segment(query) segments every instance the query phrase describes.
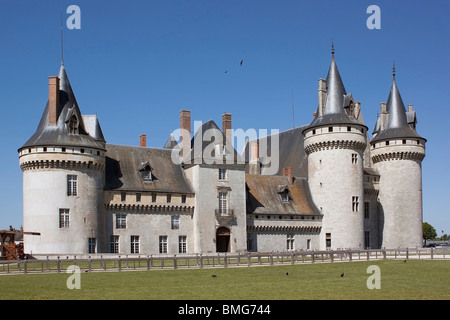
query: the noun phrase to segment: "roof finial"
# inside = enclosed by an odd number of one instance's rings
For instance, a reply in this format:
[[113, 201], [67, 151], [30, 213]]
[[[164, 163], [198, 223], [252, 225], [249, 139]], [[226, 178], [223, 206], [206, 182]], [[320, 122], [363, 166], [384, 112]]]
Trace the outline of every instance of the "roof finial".
[[64, 47], [63, 36], [63, 32], [62, 11], [61, 9], [60, 22], [60, 28], [61, 52], [61, 65], [64, 65]]
[[332, 37], [332, 41], [331, 52], [333, 56], [335, 52], [334, 44], [334, 41]]
[[393, 60], [393, 67], [392, 72], [393, 74], [393, 78], [395, 78], [396, 71], [395, 64], [395, 60]]

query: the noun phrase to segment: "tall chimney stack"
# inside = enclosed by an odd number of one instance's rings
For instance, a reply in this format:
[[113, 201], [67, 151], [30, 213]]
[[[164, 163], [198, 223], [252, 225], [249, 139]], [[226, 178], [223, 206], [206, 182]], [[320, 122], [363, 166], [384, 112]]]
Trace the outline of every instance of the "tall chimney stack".
[[141, 134], [140, 137], [140, 147], [146, 147], [147, 143], [146, 145], [146, 134]]
[[327, 91], [326, 82], [327, 81], [323, 79], [319, 79], [318, 94], [318, 115], [319, 117], [323, 116], [323, 112], [325, 107]]
[[226, 138], [226, 141], [223, 142], [225, 146], [226, 142], [232, 143], [231, 130], [231, 114], [229, 113], [224, 113], [222, 116], [222, 131], [224, 134]]
[[184, 157], [187, 155], [190, 150], [191, 144], [190, 146], [191, 140], [191, 112], [188, 110], [181, 110], [180, 113], [180, 131], [181, 129], [180, 136], [181, 152], [181, 156]]
[[284, 177], [285, 175], [288, 178], [289, 184], [293, 184], [293, 172], [291, 167], [287, 167], [289, 168], [283, 168], [282, 172]]
[[59, 109], [59, 78], [56, 76], [50, 76], [49, 79], [49, 98], [48, 102], [49, 106], [48, 113], [49, 111], [49, 120], [48, 120], [50, 125], [56, 125], [59, 114], [58, 115]]
[[259, 142], [258, 140], [254, 140], [250, 142], [250, 154], [249, 169], [249, 173], [252, 174], [260, 174], [260, 168], [259, 149]]

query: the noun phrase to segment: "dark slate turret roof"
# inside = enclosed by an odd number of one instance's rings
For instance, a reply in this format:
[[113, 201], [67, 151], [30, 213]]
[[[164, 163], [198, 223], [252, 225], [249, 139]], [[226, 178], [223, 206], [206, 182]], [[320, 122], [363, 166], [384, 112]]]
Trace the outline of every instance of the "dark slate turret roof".
[[[184, 173], [182, 166], [172, 161], [172, 150], [161, 148], [151, 148], [143, 147], [106, 144], [105, 190], [142, 191], [149, 191], [175, 193], [185, 194], [194, 192]], [[152, 181], [144, 181], [142, 174], [142, 170], [147, 168], [151, 169], [152, 177]]]
[[381, 131], [375, 131], [376, 135], [372, 142], [391, 139], [411, 138], [418, 139], [416, 138], [424, 139], [408, 124], [407, 113], [397, 85], [394, 72], [393, 79], [387, 103], [387, 112], [388, 114], [386, 127]]
[[326, 80], [327, 92], [327, 97], [323, 114], [321, 117], [317, 111], [314, 119], [306, 129], [321, 126], [333, 124], [352, 124], [365, 125], [349, 115], [348, 116], [344, 108], [349, 105], [351, 98], [351, 94], [347, 94], [336, 63], [334, 53], [334, 49], [332, 52], [332, 58]]
[[[49, 125], [49, 106], [48, 101], [37, 129], [33, 135], [21, 148], [36, 146], [48, 146], [83, 147], [101, 149], [103, 150], [105, 141], [98, 120], [95, 119], [90, 126], [94, 132], [92, 137], [87, 131], [77, 102], [70, 84], [64, 65], [61, 65], [59, 73], [60, 87], [59, 98], [60, 96], [59, 115], [56, 125]], [[79, 123], [78, 134], [69, 134], [66, 123], [72, 114], [77, 116]]]

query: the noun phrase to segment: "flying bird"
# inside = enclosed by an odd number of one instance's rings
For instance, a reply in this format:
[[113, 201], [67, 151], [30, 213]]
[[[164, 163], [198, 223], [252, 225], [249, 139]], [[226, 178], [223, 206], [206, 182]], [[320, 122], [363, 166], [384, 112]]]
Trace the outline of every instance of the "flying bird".
[[243, 60], [240, 61], [240, 66], [244, 65], [243, 64]]

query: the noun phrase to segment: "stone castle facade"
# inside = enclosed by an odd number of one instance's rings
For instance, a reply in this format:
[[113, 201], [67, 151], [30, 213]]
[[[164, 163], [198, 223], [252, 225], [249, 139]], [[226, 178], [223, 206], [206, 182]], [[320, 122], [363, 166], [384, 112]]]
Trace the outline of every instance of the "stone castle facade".
[[211, 119], [191, 134], [191, 111], [180, 111], [180, 140], [171, 135], [162, 148], [146, 147], [146, 136], [142, 134], [138, 147], [106, 143], [97, 116], [82, 115], [63, 64], [57, 76], [49, 77], [49, 98], [36, 132], [19, 150], [20, 166], [23, 172], [23, 229], [39, 232], [39, 236], [24, 235], [25, 252], [29, 254], [81, 254], [85, 253], [168, 254], [360, 248], [379, 248], [416, 247], [422, 245], [422, 176], [421, 163], [425, 155], [425, 139], [416, 132], [417, 115], [410, 104], [406, 110], [399, 92], [394, 73], [387, 103], [383, 103], [371, 137], [362, 117], [361, 104], [346, 92], [333, 53], [327, 79], [319, 79], [318, 105], [311, 123], [285, 131], [247, 141], [244, 152], [239, 154], [232, 145], [234, 140], [230, 113], [222, 114], [222, 129]]

